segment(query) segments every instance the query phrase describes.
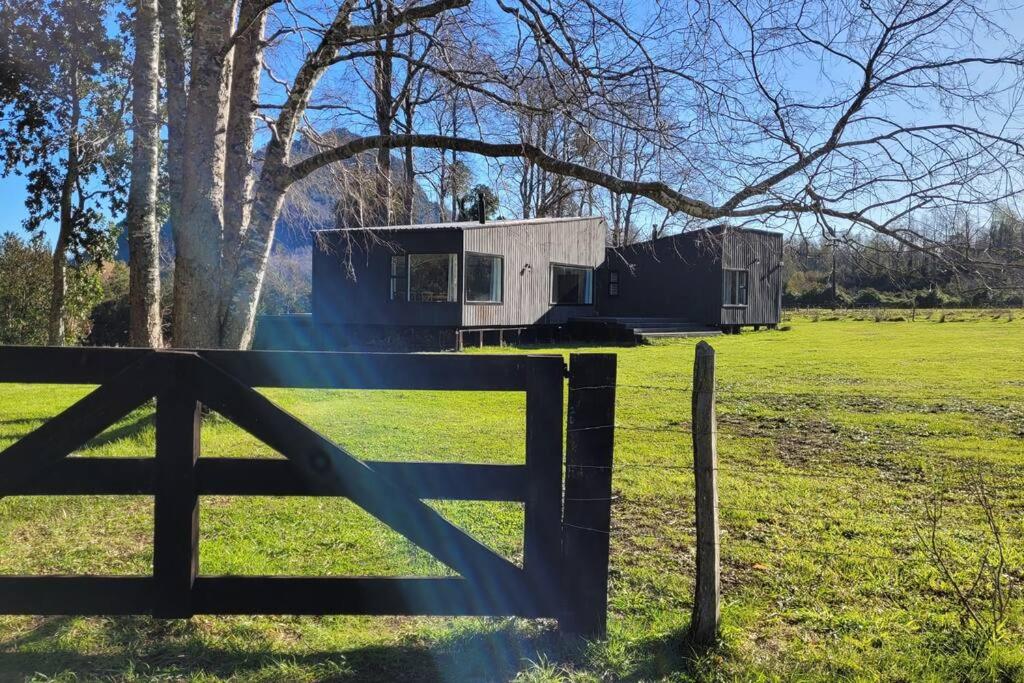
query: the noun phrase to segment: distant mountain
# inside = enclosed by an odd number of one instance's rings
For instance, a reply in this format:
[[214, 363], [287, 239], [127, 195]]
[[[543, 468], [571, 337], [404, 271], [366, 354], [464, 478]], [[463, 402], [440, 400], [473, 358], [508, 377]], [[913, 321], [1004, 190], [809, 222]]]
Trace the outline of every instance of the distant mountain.
[[[373, 167], [375, 153], [368, 152], [341, 163], [350, 172], [351, 179], [340, 179], [325, 169], [289, 189], [276, 228], [274, 242], [276, 247], [293, 250], [312, 246], [312, 230], [329, 229], [339, 226], [346, 216], [354, 213], [351, 207], [339, 207], [339, 200], [355, 202], [360, 182]], [[414, 208], [413, 223], [430, 223], [439, 221], [441, 213], [439, 205], [430, 199], [420, 183], [414, 185]], [[293, 147], [293, 158], [301, 159], [315, 152], [317, 148], [304, 136], [297, 139]], [[173, 255], [173, 241], [170, 223], [166, 222], [161, 228], [160, 237], [162, 250], [169, 255]], [[117, 241], [116, 259], [127, 262], [129, 254], [127, 234], [123, 227]], [[336, 130], [320, 136], [338, 145], [356, 136], [347, 130]], [[403, 162], [401, 156], [392, 153], [392, 167], [393, 183], [399, 186], [405, 181], [401, 176]], [[260, 163], [257, 159], [257, 174]]]

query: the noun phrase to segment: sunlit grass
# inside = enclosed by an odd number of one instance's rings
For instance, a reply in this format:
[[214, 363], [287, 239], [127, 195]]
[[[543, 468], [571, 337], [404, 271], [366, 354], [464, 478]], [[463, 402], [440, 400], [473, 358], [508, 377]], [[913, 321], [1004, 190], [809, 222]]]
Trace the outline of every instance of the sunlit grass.
[[[1021, 593], [1024, 564], [1024, 313], [916, 312], [915, 321], [879, 322], [869, 313], [837, 314], [826, 311], [789, 316], [783, 329], [712, 339], [718, 354], [723, 584], [723, 645], [714, 651], [688, 656], [680, 645], [689, 617], [693, 566], [693, 495], [688, 427], [693, 340], [667, 341], [637, 348], [543, 349], [547, 352], [615, 352], [619, 366], [609, 641], [587, 647], [558, 641], [549, 623], [509, 620], [398, 618], [201, 617], [167, 624], [146, 618], [0, 618], [0, 678], [60, 676], [72, 670], [85, 679], [316, 680], [525, 680], [686, 679], [703, 676], [831, 679], [837, 677], [964, 679], [1024, 679], [1024, 597], [1017, 598], [997, 641], [981, 649], [921, 541], [930, 501], [943, 502], [940, 537], [966, 577], [992, 542], [970, 486], [982, 472], [997, 507], [1009, 565], [1008, 581]], [[201, 500], [201, 572], [208, 574], [444, 574], [448, 570], [347, 502], [323, 498], [209, 498]], [[359, 456], [368, 459], [521, 463], [525, 425], [520, 394], [273, 390], [268, 396]], [[152, 504], [148, 498], [77, 497], [0, 500], [0, 573], [146, 573], [151, 562]], [[88, 388], [1, 386], [0, 445], [6, 445], [82, 395]], [[522, 509], [510, 504], [438, 503], [443, 513], [513, 560], [521, 554]], [[150, 410], [139, 410], [101, 436], [82, 455], [150, 455], [154, 444]], [[268, 448], [215, 414], [203, 423], [204, 455], [275, 457]]]

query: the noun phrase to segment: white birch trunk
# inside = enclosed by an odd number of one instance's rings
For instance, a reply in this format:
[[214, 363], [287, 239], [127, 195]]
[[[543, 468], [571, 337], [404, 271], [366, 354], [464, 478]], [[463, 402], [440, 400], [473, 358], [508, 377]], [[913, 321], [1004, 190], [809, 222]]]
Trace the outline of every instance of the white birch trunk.
[[234, 3], [230, 0], [203, 0], [197, 4], [186, 124], [184, 134], [182, 195], [180, 209], [180, 223], [175, 232], [176, 237], [173, 343], [178, 348], [208, 348], [220, 346], [220, 278], [223, 219], [225, 140], [224, 130], [227, 112], [227, 80], [223, 50], [233, 25]]
[[187, 95], [185, 77], [185, 55], [180, 0], [159, 0], [159, 21], [162, 37], [160, 45], [163, 59], [166, 88], [167, 130], [168, 138], [166, 163], [168, 179], [169, 209], [169, 220], [173, 230], [177, 231], [181, 223], [180, 217], [183, 171], [184, 137], [187, 113]]
[[130, 274], [129, 287], [130, 319], [129, 338], [131, 346], [158, 347], [162, 344], [160, 300], [159, 235], [156, 216], [159, 152], [159, 113], [158, 108], [159, 80], [158, 57], [159, 41], [157, 0], [138, 0], [135, 21], [135, 54], [132, 78], [133, 97], [132, 102], [133, 132], [131, 177], [127, 209], [127, 226], [130, 256]]

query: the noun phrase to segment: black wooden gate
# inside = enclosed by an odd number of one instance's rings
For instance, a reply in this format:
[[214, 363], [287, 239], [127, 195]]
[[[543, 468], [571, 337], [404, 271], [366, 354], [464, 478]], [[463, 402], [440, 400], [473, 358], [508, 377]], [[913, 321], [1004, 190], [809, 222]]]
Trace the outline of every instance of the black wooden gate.
[[[0, 382], [100, 385], [94, 391], [0, 453], [0, 495], [153, 495], [155, 499], [153, 576], [0, 576], [0, 614], [148, 614], [169, 619], [204, 614], [507, 615], [558, 618], [564, 631], [603, 636], [605, 626], [615, 370], [614, 355], [573, 355], [570, 389], [566, 492], [563, 497], [563, 362], [560, 356], [493, 356], [28, 348], [0, 347]], [[344, 496], [454, 570], [458, 577], [291, 577], [198, 575], [199, 501], [202, 495]], [[524, 465], [361, 461], [270, 401], [252, 387], [431, 390], [516, 391], [526, 392], [526, 456]], [[524, 555], [521, 567], [496, 554], [426, 505], [424, 499], [511, 501], [524, 504]], [[156, 458], [67, 457], [105, 429], [154, 397], [156, 401]], [[285, 456], [287, 460], [200, 457], [201, 404], [217, 412]]]

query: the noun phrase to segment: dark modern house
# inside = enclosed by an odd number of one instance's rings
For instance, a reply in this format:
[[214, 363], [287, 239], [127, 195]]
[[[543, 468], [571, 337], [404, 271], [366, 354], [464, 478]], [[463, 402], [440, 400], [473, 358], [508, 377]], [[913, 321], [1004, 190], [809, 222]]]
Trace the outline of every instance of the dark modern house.
[[686, 325], [705, 326], [735, 333], [741, 326], [776, 326], [781, 316], [783, 243], [781, 233], [761, 230], [717, 227], [664, 237], [619, 248], [609, 248], [604, 262], [597, 274], [599, 316], [594, 321], [657, 333], [658, 329], [684, 329]]
[[317, 232], [313, 260], [313, 320], [323, 344], [337, 348], [352, 345], [428, 348], [447, 348], [517, 339], [561, 326], [573, 318], [595, 316], [594, 273], [605, 257], [605, 222], [599, 218], [538, 219], [489, 222], [462, 222], [366, 229], [342, 229]]
[[262, 348], [305, 348], [450, 349], [470, 345], [553, 339], [569, 335], [585, 339], [635, 341], [658, 336], [694, 336], [736, 331], [742, 326], [773, 326], [780, 320], [782, 238], [777, 232], [720, 227], [666, 237], [622, 248], [606, 248], [606, 225], [602, 218], [528, 219], [325, 230], [316, 233], [312, 269], [312, 315], [261, 318], [255, 345]]

